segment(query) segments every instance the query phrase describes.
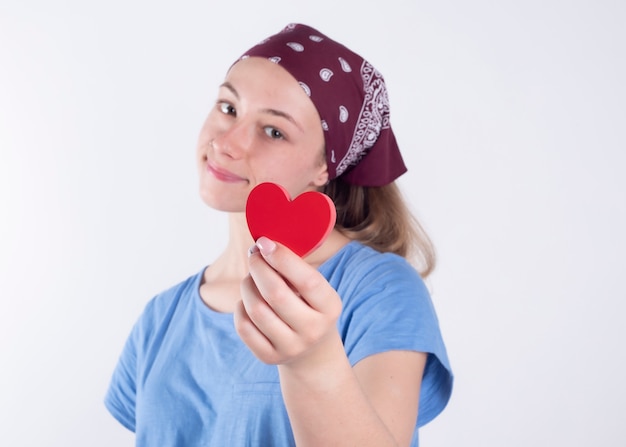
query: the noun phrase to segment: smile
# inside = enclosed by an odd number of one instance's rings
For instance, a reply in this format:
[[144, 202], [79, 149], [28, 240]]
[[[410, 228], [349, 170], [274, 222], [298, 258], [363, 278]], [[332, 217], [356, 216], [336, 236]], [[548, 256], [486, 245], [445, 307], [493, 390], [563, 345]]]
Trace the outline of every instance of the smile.
[[246, 179], [239, 176], [231, 172], [221, 168], [216, 165], [211, 163], [212, 162], [207, 162], [207, 171], [209, 172], [217, 179], [224, 182], [238, 182], [247, 181]]

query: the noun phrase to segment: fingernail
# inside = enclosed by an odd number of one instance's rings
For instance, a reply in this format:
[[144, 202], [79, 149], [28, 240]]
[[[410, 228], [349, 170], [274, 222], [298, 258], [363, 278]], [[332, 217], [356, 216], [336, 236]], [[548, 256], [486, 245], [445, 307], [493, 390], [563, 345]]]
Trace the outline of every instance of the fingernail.
[[263, 256], [267, 256], [274, 252], [276, 248], [276, 244], [271, 240], [266, 237], [261, 237], [256, 241], [256, 245], [260, 251]]
[[248, 250], [248, 257], [252, 256], [254, 254], [259, 252], [259, 247], [256, 245], [258, 244], [253, 244]]

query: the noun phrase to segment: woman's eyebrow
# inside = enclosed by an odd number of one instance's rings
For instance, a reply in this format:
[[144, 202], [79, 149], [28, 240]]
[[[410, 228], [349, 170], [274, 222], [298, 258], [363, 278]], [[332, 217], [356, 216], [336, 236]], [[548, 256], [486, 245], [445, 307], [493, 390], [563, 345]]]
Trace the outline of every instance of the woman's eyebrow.
[[237, 91], [234, 87], [230, 82], [226, 81], [219, 86], [228, 89], [239, 101], [239, 95]]
[[287, 120], [297, 127], [301, 132], [305, 132], [291, 115], [285, 112], [279, 110], [268, 108], [265, 109], [262, 109], [261, 112], [275, 116], [281, 117]]
[[[284, 118], [296, 126], [300, 131], [305, 132], [302, 128], [291, 115], [283, 111], [275, 109], [269, 108], [265, 108], [260, 110], [260, 112]], [[219, 86], [227, 89], [234, 95], [237, 100], [241, 99], [240, 98], [239, 94], [235, 88], [230, 82], [226, 81]]]

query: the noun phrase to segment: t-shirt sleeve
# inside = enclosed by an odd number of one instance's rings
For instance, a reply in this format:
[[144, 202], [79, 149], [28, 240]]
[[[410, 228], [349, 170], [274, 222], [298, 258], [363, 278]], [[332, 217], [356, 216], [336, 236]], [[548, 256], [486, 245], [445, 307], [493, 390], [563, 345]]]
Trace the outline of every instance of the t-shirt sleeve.
[[364, 358], [374, 354], [394, 350], [407, 350], [428, 353], [427, 362], [422, 380], [417, 427], [422, 426], [432, 420], [445, 408], [451, 395], [453, 378], [437, 317], [429, 292], [415, 269], [403, 259], [395, 256], [387, 256], [383, 262], [379, 261], [368, 267], [363, 264], [360, 274], [354, 275], [352, 283], [344, 292], [344, 308], [340, 323], [344, 344], [348, 357], [353, 365]]
[[104, 401], [105, 406], [114, 417], [124, 426], [134, 432], [136, 431], [137, 395], [141, 395], [146, 375], [150, 369], [163, 337], [169, 326], [170, 321], [178, 308], [178, 304], [186, 287], [197, 287], [201, 273], [191, 276], [186, 280], [157, 295], [148, 302], [143, 312], [133, 327], [123, 349], [113, 373]]
[[137, 386], [138, 358], [138, 349], [140, 345], [140, 341], [145, 313], [135, 324], [125, 344], [116, 366], [114, 370], [104, 402], [106, 407], [113, 416], [116, 419], [125, 427], [134, 432], [135, 430], [135, 417]]

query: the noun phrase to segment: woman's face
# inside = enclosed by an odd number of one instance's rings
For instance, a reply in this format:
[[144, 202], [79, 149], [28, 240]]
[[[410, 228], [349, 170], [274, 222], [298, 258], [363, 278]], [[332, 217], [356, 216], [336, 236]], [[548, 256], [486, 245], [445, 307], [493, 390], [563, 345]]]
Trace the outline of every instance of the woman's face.
[[324, 154], [324, 138], [319, 116], [313, 104], [295, 79], [281, 67], [263, 58], [249, 58], [236, 63], [228, 73], [224, 83], [220, 86], [216, 103], [210, 112], [201, 130], [197, 150], [200, 184], [200, 194], [204, 202], [215, 209], [232, 212], [243, 212], [249, 192], [260, 182], [273, 182], [282, 185], [290, 194], [292, 198], [307, 190], [314, 190], [325, 184], [328, 178]]

